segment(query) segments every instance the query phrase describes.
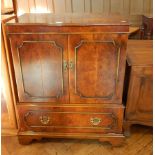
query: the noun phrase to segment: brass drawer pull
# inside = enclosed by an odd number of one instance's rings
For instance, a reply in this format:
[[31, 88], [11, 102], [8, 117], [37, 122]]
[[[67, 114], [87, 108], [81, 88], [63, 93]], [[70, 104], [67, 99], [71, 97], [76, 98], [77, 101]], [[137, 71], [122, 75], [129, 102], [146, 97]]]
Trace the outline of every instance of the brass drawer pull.
[[102, 119], [101, 118], [93, 117], [95, 118], [90, 118], [90, 123], [91, 121], [92, 125], [99, 125], [101, 123]]
[[43, 115], [45, 116], [40, 116], [40, 122], [45, 125], [49, 123], [50, 119], [50, 117], [48, 116]]

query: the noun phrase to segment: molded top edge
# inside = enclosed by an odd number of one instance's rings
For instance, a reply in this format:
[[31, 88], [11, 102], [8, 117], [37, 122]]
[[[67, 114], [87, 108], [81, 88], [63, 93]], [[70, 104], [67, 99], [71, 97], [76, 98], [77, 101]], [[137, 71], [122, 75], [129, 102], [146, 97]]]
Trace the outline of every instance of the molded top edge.
[[81, 26], [102, 25], [117, 25], [122, 26], [129, 25], [127, 18], [124, 17], [119, 15], [115, 15], [109, 14], [111, 15], [103, 14], [98, 14], [80, 13], [66, 13], [62, 14], [46, 13], [27, 13], [7, 22], [6, 24], [9, 25], [41, 25], [60, 26]]

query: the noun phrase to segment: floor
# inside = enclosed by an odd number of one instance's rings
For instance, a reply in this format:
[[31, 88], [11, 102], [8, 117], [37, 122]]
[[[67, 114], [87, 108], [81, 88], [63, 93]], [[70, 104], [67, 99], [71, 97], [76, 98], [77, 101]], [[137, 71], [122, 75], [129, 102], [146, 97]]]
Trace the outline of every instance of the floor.
[[153, 147], [153, 142], [152, 137], [153, 133], [151, 127], [137, 126], [133, 126], [131, 131], [132, 131], [131, 137], [126, 139], [126, 140], [123, 146], [114, 148], [109, 144], [107, 143], [99, 143], [98, 141], [90, 140], [68, 140], [60, 139], [54, 140], [56, 139], [50, 140], [43, 140], [40, 142], [35, 142], [29, 145], [19, 145], [17, 137], [2, 137], [2, 155], [152, 155], [153, 153], [152, 149]]

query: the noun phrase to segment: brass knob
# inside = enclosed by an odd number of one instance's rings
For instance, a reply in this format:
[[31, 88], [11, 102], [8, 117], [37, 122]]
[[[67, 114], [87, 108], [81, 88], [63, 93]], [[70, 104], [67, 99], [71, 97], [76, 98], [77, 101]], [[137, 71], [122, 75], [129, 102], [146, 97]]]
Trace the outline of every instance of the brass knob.
[[50, 117], [48, 116], [42, 115], [44, 116], [40, 116], [40, 122], [45, 125], [49, 123], [50, 119]]
[[91, 121], [92, 125], [96, 125], [95, 126], [100, 124], [102, 120], [101, 118], [93, 117], [95, 118], [90, 118], [90, 123]]

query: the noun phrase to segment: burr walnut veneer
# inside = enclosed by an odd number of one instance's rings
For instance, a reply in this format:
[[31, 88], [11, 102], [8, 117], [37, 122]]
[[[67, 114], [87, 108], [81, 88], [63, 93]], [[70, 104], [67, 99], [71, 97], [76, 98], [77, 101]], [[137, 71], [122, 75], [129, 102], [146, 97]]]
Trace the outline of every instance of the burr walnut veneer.
[[129, 29], [128, 24], [123, 18], [116, 16], [109, 16], [84, 14], [80, 15], [76, 14], [66, 14], [62, 15], [54, 14], [25, 14], [20, 17], [7, 23], [6, 30], [8, 37], [8, 41], [10, 44], [10, 54], [13, 62], [15, 74], [14, 91], [15, 91], [16, 109], [18, 116], [19, 130], [18, 134], [20, 143], [27, 144], [34, 139], [40, 139], [45, 137], [54, 138], [59, 138], [63, 137], [70, 138], [84, 138], [97, 139], [101, 141], [108, 141], [115, 145], [120, 145], [124, 138], [122, 132], [123, 114], [124, 108], [122, 104], [122, 95], [126, 55], [126, 47], [128, 35], [127, 33]]

